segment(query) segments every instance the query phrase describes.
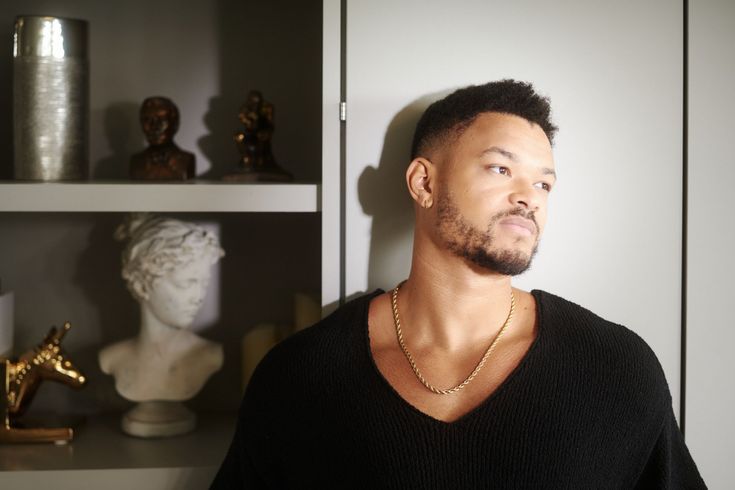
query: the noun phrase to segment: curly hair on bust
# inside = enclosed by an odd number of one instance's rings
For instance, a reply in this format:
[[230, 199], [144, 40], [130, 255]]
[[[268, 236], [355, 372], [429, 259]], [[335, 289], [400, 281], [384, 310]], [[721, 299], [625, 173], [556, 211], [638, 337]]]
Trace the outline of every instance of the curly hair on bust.
[[122, 254], [122, 274], [132, 295], [139, 300], [144, 299], [145, 286], [152, 284], [155, 279], [163, 277], [178, 267], [184, 266], [202, 257], [207, 259], [212, 264], [216, 263], [224, 254], [216, 235], [196, 224], [146, 213], [131, 213], [121, 225], [114, 231], [114, 238], [119, 241], [129, 240]]
[[434, 102], [426, 109], [416, 126], [411, 149], [411, 159], [427, 155], [440, 144], [446, 144], [451, 138], [460, 136], [464, 130], [468, 128], [480, 113], [493, 112], [515, 115], [540, 126], [552, 145], [557, 128], [552, 122], [550, 117], [551, 111], [549, 99], [536, 93], [531, 83], [507, 79], [479, 85], [473, 85], [458, 89], [444, 98]]

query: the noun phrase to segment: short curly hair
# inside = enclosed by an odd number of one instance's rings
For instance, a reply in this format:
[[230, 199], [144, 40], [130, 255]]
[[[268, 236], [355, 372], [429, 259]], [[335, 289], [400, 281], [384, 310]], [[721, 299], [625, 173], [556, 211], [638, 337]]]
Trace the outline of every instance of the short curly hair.
[[450, 136], [458, 137], [468, 128], [479, 114], [493, 112], [515, 115], [541, 127], [552, 145], [555, 134], [558, 129], [550, 119], [551, 109], [549, 99], [536, 93], [531, 83], [507, 79], [479, 85], [473, 85], [459, 89], [442, 99], [434, 102], [424, 112], [416, 126], [411, 151], [411, 159], [426, 155], [439, 144], [447, 142]]
[[132, 295], [139, 301], [144, 300], [144, 290], [158, 278], [163, 277], [174, 270], [203, 257], [211, 264], [216, 263], [224, 254], [217, 236], [199, 225], [149, 213], [131, 213], [115, 231], [114, 236], [117, 241], [129, 241], [122, 254], [122, 275]]

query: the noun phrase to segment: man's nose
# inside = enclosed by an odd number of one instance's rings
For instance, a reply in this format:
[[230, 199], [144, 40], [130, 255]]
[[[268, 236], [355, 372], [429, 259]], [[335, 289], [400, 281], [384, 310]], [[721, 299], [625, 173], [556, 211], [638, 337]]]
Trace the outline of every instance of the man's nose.
[[509, 198], [513, 205], [522, 207], [530, 211], [537, 211], [539, 207], [539, 199], [537, 193], [537, 191], [530, 182], [525, 179], [520, 179], [515, 182]]

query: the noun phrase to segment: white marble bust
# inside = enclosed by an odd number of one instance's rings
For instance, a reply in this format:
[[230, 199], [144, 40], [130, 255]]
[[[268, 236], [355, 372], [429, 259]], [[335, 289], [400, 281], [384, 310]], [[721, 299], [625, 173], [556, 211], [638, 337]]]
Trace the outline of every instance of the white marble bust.
[[[135, 420], [136, 413], [161, 428], [168, 421], [178, 427], [193, 428], [193, 414], [189, 415], [184, 407], [168, 403], [188, 400], [198, 393], [210, 376], [222, 367], [223, 353], [221, 344], [204, 339], [188, 329], [202, 306], [211, 273], [211, 268], [224, 254], [215, 235], [200, 226], [174, 219], [143, 214], [133, 214], [115, 232], [116, 239], [129, 241], [123, 253], [122, 275], [131, 293], [140, 304], [141, 319], [138, 337], [115, 343], [102, 349], [99, 354], [99, 361], [102, 371], [115, 377], [116, 391], [127, 400], [149, 403], [135, 408], [123, 420], [123, 428], [134, 435], [147, 436], [173, 435], [182, 431], [170, 427], [162, 432], [140, 426], [141, 420]], [[139, 424], [131, 429], [129, 417]], [[175, 419], [188, 418], [188, 423]]]

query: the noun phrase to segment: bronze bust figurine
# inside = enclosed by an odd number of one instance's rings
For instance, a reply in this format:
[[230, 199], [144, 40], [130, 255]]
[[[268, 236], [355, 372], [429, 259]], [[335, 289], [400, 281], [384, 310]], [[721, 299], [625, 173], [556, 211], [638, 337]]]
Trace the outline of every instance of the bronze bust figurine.
[[181, 149], [173, 142], [173, 137], [179, 128], [179, 112], [177, 107], [170, 99], [163, 97], [149, 97], [144, 100], [140, 112], [140, 120], [143, 131], [150, 146], [143, 151], [132, 156], [130, 164], [130, 175], [131, 179], [154, 180], [183, 180], [195, 178], [195, 155]]
[[254, 90], [249, 92], [246, 101], [240, 108], [238, 118], [245, 128], [235, 133], [234, 139], [241, 156], [237, 170], [225, 176], [223, 180], [238, 181], [287, 181], [292, 180], [291, 174], [278, 166], [272, 153], [271, 141], [274, 130], [274, 106], [265, 100], [260, 92]]

